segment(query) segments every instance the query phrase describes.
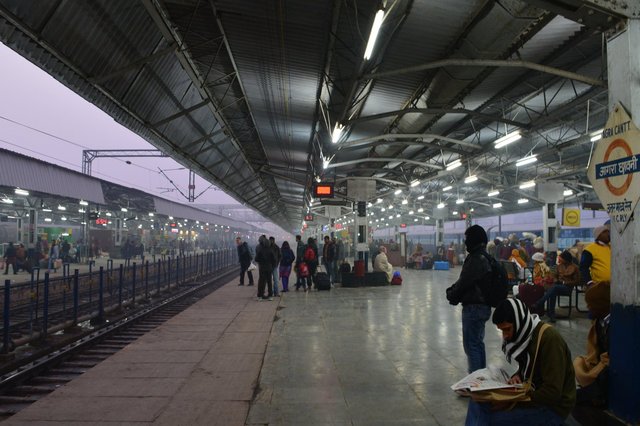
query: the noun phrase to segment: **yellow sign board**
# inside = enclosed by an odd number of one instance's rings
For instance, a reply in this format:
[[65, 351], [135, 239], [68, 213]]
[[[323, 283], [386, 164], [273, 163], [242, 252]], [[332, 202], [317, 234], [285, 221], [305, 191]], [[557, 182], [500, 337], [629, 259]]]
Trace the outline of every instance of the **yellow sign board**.
[[563, 226], [580, 227], [580, 209], [566, 208], [563, 211]]

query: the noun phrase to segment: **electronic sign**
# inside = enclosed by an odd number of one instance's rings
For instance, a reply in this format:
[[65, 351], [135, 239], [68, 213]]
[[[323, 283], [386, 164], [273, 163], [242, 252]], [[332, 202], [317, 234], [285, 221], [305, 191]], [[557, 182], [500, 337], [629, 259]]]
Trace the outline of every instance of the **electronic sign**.
[[96, 218], [95, 221], [96, 225], [104, 225], [108, 224], [108, 219], [104, 218]]
[[314, 185], [314, 198], [334, 198], [334, 185], [331, 183], [318, 183]]
[[304, 218], [305, 221], [309, 222], [314, 220], [313, 214], [306, 214]]

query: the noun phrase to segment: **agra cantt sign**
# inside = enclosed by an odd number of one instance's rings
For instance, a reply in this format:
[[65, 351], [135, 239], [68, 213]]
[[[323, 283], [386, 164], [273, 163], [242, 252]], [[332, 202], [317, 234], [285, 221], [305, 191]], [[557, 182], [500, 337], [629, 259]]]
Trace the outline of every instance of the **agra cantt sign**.
[[622, 106], [617, 103], [602, 133], [602, 139], [597, 142], [587, 173], [595, 191], [619, 233], [623, 233], [631, 217], [640, 196], [640, 167], [640, 131]]

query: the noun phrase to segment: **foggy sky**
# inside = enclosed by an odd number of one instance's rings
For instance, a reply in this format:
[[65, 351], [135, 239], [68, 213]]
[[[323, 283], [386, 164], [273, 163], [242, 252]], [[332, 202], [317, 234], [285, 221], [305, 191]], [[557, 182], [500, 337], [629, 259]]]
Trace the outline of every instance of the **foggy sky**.
[[[108, 115], [67, 88], [52, 77], [0, 42], [0, 147], [77, 171], [82, 171], [82, 150], [87, 149], [157, 149], [142, 138], [117, 123]], [[96, 158], [92, 164], [92, 176], [134, 188], [181, 203], [188, 204], [187, 200], [175, 190], [169, 181], [159, 173], [158, 166], [168, 175], [184, 194], [188, 194], [188, 170], [170, 158], [131, 158], [132, 165], [126, 164], [126, 159]], [[224, 204], [239, 203], [222, 191], [211, 188], [196, 199], [195, 203]], [[199, 194], [211, 184], [197, 176], [195, 194]]]

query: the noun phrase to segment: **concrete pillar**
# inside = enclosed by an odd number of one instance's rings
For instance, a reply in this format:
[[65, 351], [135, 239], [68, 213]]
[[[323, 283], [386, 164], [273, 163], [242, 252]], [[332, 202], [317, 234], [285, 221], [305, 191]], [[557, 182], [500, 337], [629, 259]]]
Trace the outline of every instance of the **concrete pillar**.
[[120, 218], [115, 218], [115, 227], [114, 242], [114, 246], [119, 247], [121, 246], [122, 242], [122, 219]]
[[28, 218], [25, 233], [25, 246], [28, 248], [34, 248], [37, 241], [37, 225], [38, 213], [36, 209], [29, 209], [28, 212], [29, 217]]
[[[636, 219], [629, 223], [622, 235], [613, 226], [611, 231], [612, 263], [610, 345], [610, 409], [616, 416], [634, 424], [640, 422], [637, 385], [640, 381], [640, 363], [636, 362], [640, 348], [640, 269], [640, 246], [636, 242], [640, 236], [640, 213], [636, 216], [637, 206], [634, 212]], [[640, 39], [640, 19], [629, 19], [627, 28], [607, 40], [607, 52], [609, 95], [609, 113], [619, 101], [629, 114], [636, 126], [640, 127]], [[637, 172], [632, 179], [640, 179]]]

